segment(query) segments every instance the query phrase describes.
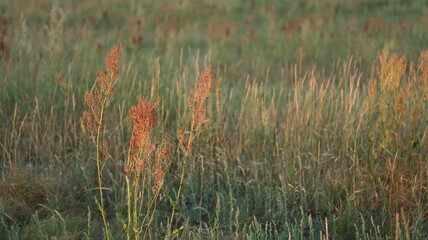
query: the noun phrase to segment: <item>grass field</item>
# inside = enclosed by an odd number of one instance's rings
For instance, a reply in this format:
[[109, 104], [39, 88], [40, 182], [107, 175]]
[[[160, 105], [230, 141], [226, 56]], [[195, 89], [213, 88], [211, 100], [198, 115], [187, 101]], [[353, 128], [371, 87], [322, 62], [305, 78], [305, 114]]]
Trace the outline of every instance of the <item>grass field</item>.
[[129, 1], [100, 0], [32, 1], [2, 0], [0, 4], [0, 191], [0, 239], [428, 239], [428, 3], [423, 0], [361, 0], [349, 1], [327, 0], [283, 0]]

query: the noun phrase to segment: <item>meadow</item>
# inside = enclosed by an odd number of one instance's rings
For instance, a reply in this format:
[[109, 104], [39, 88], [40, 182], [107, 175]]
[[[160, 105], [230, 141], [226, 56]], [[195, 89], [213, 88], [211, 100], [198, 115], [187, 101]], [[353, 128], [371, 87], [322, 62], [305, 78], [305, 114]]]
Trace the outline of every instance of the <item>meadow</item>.
[[358, 0], [350, 1], [328, 0], [259, 0], [100, 1], [78, 0], [50, 1], [2, 0], [0, 7], [0, 239], [352, 239], [428, 239], [428, 3], [423, 0]]

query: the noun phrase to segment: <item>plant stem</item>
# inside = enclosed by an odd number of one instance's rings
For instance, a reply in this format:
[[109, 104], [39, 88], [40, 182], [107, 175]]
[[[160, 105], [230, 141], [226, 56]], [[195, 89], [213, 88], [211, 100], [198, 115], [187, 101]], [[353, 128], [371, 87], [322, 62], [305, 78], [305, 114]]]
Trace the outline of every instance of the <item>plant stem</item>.
[[128, 211], [127, 216], [127, 240], [130, 240], [131, 224], [131, 196], [130, 183], [129, 178], [130, 177], [126, 176], [127, 194], [127, 207]]
[[[183, 184], [184, 177], [185, 173], [185, 166], [187, 162], [190, 152], [191, 143], [192, 143], [194, 136], [194, 121], [192, 118], [191, 125], [191, 129], [188, 143], [187, 144], [184, 155], [183, 162], [181, 170], [181, 174], [179, 187], [176, 198], [173, 205], [171, 217], [169, 224], [169, 228], [172, 228], [172, 225], [176, 209], [177, 205], [179, 201]], [[169, 231], [166, 237], [166, 239], [170, 239], [171, 231]]]
[[100, 153], [99, 149], [100, 145], [100, 138], [103, 119], [103, 115], [106, 103], [106, 99], [105, 98], [101, 106], [100, 118], [98, 124], [97, 128], [96, 147], [96, 154], [97, 174], [99, 187], [100, 203], [100, 209], [99, 209], [102, 215], [105, 230], [107, 239], [108, 240], [110, 239], [110, 235], [107, 223], [104, 209], [104, 205], [102, 183], [101, 175], [100, 158]]

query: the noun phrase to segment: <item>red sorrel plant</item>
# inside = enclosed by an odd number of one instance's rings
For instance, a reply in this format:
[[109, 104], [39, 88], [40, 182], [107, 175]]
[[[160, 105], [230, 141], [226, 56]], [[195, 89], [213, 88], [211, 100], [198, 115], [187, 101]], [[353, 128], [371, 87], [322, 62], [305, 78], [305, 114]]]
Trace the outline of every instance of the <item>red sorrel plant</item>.
[[115, 45], [110, 51], [106, 59], [107, 72], [102, 70], [97, 72], [97, 79], [91, 91], [86, 92], [85, 97], [85, 102], [91, 111], [86, 111], [84, 114], [88, 131], [91, 133], [96, 149], [96, 156], [97, 174], [99, 194], [99, 200], [96, 200], [100, 212], [101, 212], [103, 220], [105, 232], [107, 239], [110, 239], [110, 233], [106, 219], [106, 215], [104, 207], [103, 189], [102, 182], [102, 167], [109, 156], [108, 151], [108, 146], [103, 129], [105, 129], [105, 121], [104, 114], [106, 109], [113, 98], [116, 83], [118, 79], [119, 65], [119, 61], [121, 53], [121, 50], [119, 46]]
[[[188, 103], [192, 110], [190, 131], [186, 132], [182, 127], [177, 130], [177, 135], [179, 143], [179, 147], [183, 154], [183, 158], [181, 168], [181, 174], [179, 188], [174, 202], [171, 199], [172, 207], [172, 212], [170, 220], [168, 227], [168, 234], [165, 239], [171, 239], [171, 230], [175, 213], [177, 208], [178, 203], [180, 199], [185, 173], [185, 168], [186, 164], [189, 159], [191, 152], [192, 144], [195, 139], [201, 132], [202, 125], [208, 121], [205, 117], [206, 115], [205, 101], [209, 96], [212, 91], [213, 87], [212, 73], [210, 68], [207, 68], [201, 76], [199, 81], [195, 85], [194, 90], [190, 94], [190, 98], [188, 99]], [[174, 233], [178, 232], [177, 228]]]
[[152, 139], [158, 116], [158, 100], [154, 102], [148, 102], [140, 97], [137, 106], [132, 107], [129, 113], [132, 120], [133, 128], [125, 169], [127, 192], [127, 223], [126, 225], [127, 239], [130, 239], [133, 231], [135, 239], [145, 239], [149, 232], [156, 209], [160, 199], [160, 191], [163, 185], [165, 174], [164, 168], [169, 164], [170, 154], [173, 147], [168, 138], [164, 138], [160, 143], [155, 144]]
[[[149, 102], [139, 96], [137, 106], [132, 107], [129, 112], [132, 123], [132, 134], [125, 166], [127, 220], [123, 224], [128, 240], [133, 234], [135, 239], [146, 238], [150, 231], [156, 209], [161, 199], [161, 190], [165, 177], [164, 169], [168, 166], [173, 146], [167, 137], [157, 142], [152, 139], [158, 117], [159, 101]], [[105, 162], [109, 157], [108, 146], [104, 132], [105, 126], [104, 114], [107, 107], [113, 98], [115, 86], [117, 82], [119, 69], [118, 64], [120, 57], [121, 49], [114, 45], [106, 59], [107, 71], [98, 71], [96, 82], [90, 91], [85, 94], [85, 101], [90, 110], [84, 113], [87, 129], [91, 133], [96, 149], [96, 159], [99, 196], [96, 202], [103, 218], [105, 233], [108, 240], [111, 236], [105, 213], [103, 193], [102, 170]], [[179, 146], [184, 155], [182, 165], [180, 183], [176, 197], [172, 204], [172, 213], [168, 227], [167, 239], [171, 237], [171, 228], [178, 203], [180, 199], [185, 172], [185, 167], [191, 153], [192, 142], [200, 134], [203, 124], [207, 121], [205, 117], [206, 113], [205, 102], [213, 88], [212, 74], [210, 69], [206, 69], [190, 95], [189, 104], [192, 109], [190, 131], [186, 133], [182, 127], [177, 131]]]

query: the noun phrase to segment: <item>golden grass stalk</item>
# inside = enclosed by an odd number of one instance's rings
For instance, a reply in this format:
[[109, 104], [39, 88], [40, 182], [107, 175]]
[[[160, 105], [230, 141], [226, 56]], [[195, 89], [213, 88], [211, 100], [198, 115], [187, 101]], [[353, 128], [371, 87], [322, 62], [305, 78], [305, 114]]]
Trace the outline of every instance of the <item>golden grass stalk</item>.
[[420, 81], [422, 84], [423, 93], [424, 99], [423, 98], [424, 101], [428, 100], [428, 50], [424, 50], [426, 51], [422, 51], [420, 54], [418, 65], [418, 69], [420, 72]]

